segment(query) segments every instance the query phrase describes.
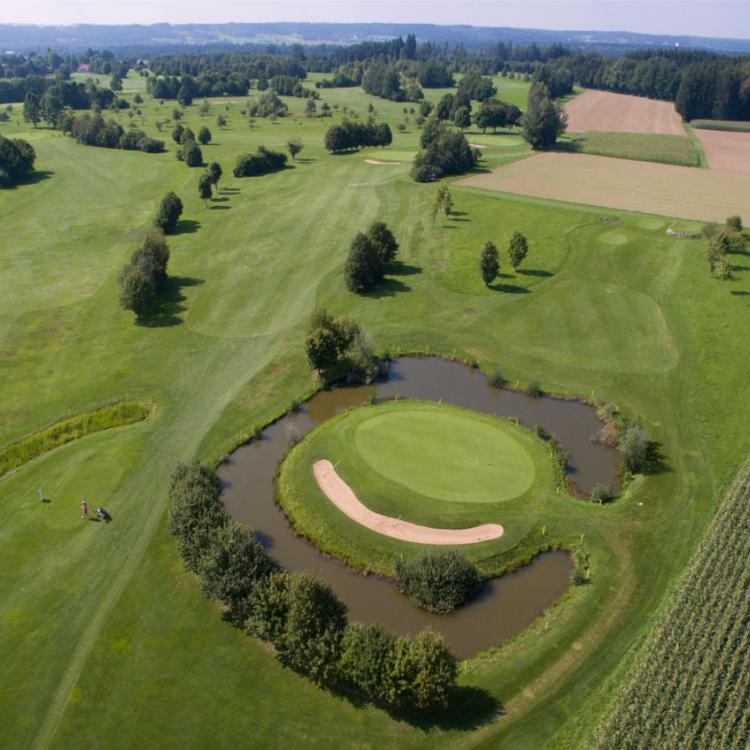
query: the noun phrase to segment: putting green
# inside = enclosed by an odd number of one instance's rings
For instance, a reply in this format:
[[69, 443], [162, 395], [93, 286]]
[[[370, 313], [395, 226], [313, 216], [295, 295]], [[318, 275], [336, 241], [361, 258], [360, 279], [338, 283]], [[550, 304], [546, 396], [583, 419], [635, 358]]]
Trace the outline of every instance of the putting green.
[[505, 425], [493, 424], [470, 412], [432, 404], [420, 404], [419, 408], [381, 413], [376, 410], [355, 428], [353, 447], [370, 470], [414, 492], [427, 496], [453, 502], [493, 503], [514, 498], [525, 492], [535, 480], [535, 468], [531, 457]]

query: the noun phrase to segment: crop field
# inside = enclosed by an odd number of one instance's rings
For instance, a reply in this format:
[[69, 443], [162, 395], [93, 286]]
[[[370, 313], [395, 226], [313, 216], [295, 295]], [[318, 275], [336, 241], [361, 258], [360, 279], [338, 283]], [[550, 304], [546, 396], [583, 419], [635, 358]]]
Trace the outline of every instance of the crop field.
[[700, 165], [700, 156], [691, 139], [684, 135], [652, 134], [590, 131], [566, 136], [561, 140], [559, 148], [582, 153], [643, 161], [650, 161], [676, 165], [696, 167]]
[[581, 154], [545, 153], [483, 174], [478, 174], [459, 181], [458, 185], [540, 198], [696, 220], [722, 222], [729, 215], [742, 214], [747, 204], [746, 196], [750, 194], [750, 174], [697, 169]]
[[700, 141], [711, 169], [748, 174], [750, 173], [750, 132], [733, 132], [699, 129], [695, 128], [694, 132]]
[[573, 98], [566, 104], [565, 110], [568, 115], [568, 131], [576, 133], [590, 131], [637, 133], [648, 134], [652, 133], [685, 136], [682, 121], [671, 102], [660, 101], [647, 98], [596, 90], [587, 90]]
[[727, 120], [718, 120], [696, 119], [691, 121], [691, 125], [694, 129], [711, 130], [738, 132], [750, 132], [750, 122], [745, 121]]
[[[151, 154], [86, 147], [50, 128], [26, 125], [16, 104], [1, 135], [28, 139], [37, 151], [35, 179], [0, 193], [0, 215], [6, 240], [0, 244], [0, 441], [4, 446], [120, 398], [154, 405], [147, 419], [88, 434], [35, 456], [0, 478], [0, 664], [0, 744], [8, 748], [76, 749], [291, 747], [340, 748], [581, 748], [591, 741], [632, 659], [711, 521], [717, 505], [750, 450], [747, 427], [749, 256], [731, 255], [735, 278], [722, 282], [707, 273], [704, 242], [666, 236], [671, 216], [714, 219], [747, 212], [748, 176], [580, 155], [533, 155], [516, 134], [466, 134], [484, 147], [481, 169], [506, 168], [462, 181], [494, 190], [453, 189], [454, 214], [432, 219], [435, 186], [410, 181], [408, 156], [418, 150], [419, 130], [403, 104], [370, 97], [357, 88], [322, 90], [334, 117], [306, 118], [303, 99], [286, 98], [292, 115], [273, 121], [243, 117], [244, 99], [211, 99], [209, 115], [201, 116], [196, 101], [182, 120], [195, 130], [206, 123], [214, 135], [202, 154], [225, 168], [219, 192], [205, 205], [197, 193], [199, 173], [176, 159], [166, 120], [177, 106], [148, 98], [141, 78], [131, 73], [123, 96], [143, 95], [142, 115], [116, 117], [166, 141], [169, 153]], [[550, 533], [576, 537], [591, 559], [591, 583], [571, 591], [518, 637], [460, 665], [463, 702], [451, 714], [416, 722], [320, 688], [280, 664], [264, 645], [220, 618], [217, 603], [202, 599], [166, 528], [165, 509], [170, 476], [176, 463], [196, 457], [214, 465], [254, 432], [317, 388], [303, 349], [310, 312], [318, 305], [358, 322], [377, 352], [429, 352], [474, 361], [486, 372], [500, 371], [509, 383], [538, 381], [544, 390], [615, 403], [647, 428], [664, 460], [651, 473], [637, 476], [619, 501], [601, 506], [554, 494], [547, 505]], [[170, 189], [181, 195], [186, 211], [170, 238], [169, 280], [157, 312], [138, 323], [117, 304], [118, 275], [151, 225], [159, 200]], [[341, 272], [351, 239], [377, 218], [388, 223], [400, 244], [400, 260], [377, 291], [359, 296], [346, 291]], [[324, 133], [346, 108], [366, 118], [370, 104], [395, 133], [391, 148], [333, 156], [322, 147]], [[240, 180], [231, 176], [236, 157], [261, 145], [283, 149], [290, 137], [301, 138], [305, 148], [285, 171]], [[478, 274], [479, 253], [488, 239], [502, 249], [501, 279], [488, 289]], [[511, 556], [524, 528], [541, 534], [542, 515], [518, 505], [518, 529], [502, 538]], [[514, 230], [528, 237], [529, 254], [519, 270], [511, 270], [504, 251]], [[110, 511], [112, 523], [81, 520], [83, 498]], [[505, 174], [529, 182], [539, 198], [511, 194]], [[623, 209], [602, 210], [572, 203], [597, 203], [597, 190]], [[548, 463], [543, 453], [535, 457], [537, 482]], [[491, 696], [490, 707], [471, 702], [479, 690]], [[367, 164], [370, 157], [399, 165]], [[522, 86], [506, 87], [522, 100]]]

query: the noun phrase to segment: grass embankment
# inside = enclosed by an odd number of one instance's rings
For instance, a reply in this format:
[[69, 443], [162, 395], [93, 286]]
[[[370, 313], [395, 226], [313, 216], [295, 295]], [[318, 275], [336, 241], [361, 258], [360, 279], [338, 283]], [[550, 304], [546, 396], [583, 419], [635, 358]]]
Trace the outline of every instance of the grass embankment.
[[[15, 748], [176, 747], [241, 747], [328, 747], [334, 734], [340, 747], [441, 748], [487, 744], [520, 750], [581, 747], [607, 705], [616, 681], [607, 681], [654, 621], [654, 612], [707, 526], [717, 489], [727, 483], [750, 448], [744, 404], [748, 400], [747, 271], [738, 270], [730, 283], [708, 277], [703, 242], [666, 237], [669, 219], [608, 211], [615, 221], [599, 221], [602, 210], [454, 188], [455, 216], [433, 222], [430, 210], [435, 188], [408, 181], [408, 168], [366, 165], [361, 154], [330, 157], [321, 146], [331, 120], [303, 118], [304, 99], [287, 99], [294, 117], [248, 124], [241, 98], [214, 99], [206, 118], [192, 105], [183, 119], [194, 131], [206, 123], [215, 137], [203, 155], [224, 165], [221, 193], [205, 208], [197, 194], [198, 173], [168, 154], [142, 154], [85, 147], [46, 128], [23, 124], [18, 106], [0, 133], [30, 139], [39, 154], [37, 180], [0, 194], [0, 218], [11, 241], [0, 245], [0, 441], [10, 444], [37, 427], [122, 392], [155, 399], [161, 405], [155, 417], [126, 430], [105, 431], [47, 453], [0, 480], [4, 501], [0, 524], [0, 660], [6, 685], [0, 706], [4, 745]], [[576, 589], [542, 621], [491, 656], [469, 662], [461, 678], [470, 702], [472, 687], [484, 688], [503, 704], [504, 714], [477, 722], [415, 726], [321, 690], [279, 666], [263, 646], [235, 631], [197, 594], [192, 577], [185, 574], [163, 521], [169, 476], [180, 458], [219, 459], [251, 428], [282, 412], [312, 387], [302, 348], [308, 315], [316, 303], [358, 320], [379, 349], [439, 352], [477, 360], [487, 372], [499, 369], [510, 381], [538, 379], [545, 390], [592, 395], [640, 415], [667, 459], [665, 471], [634, 482], [629, 497], [611, 506], [566, 503], [566, 528], [591, 551], [592, 584]], [[138, 326], [118, 305], [116, 277], [147, 229], [160, 197], [173, 188], [185, 201], [184, 221], [170, 241], [170, 282], [161, 315]], [[372, 295], [347, 294], [340, 273], [351, 237], [377, 217], [386, 221], [400, 239], [402, 263]], [[357, 89], [322, 90], [322, 98], [367, 116], [369, 103], [394, 130], [394, 151], [417, 151], [419, 132], [411, 120], [398, 132], [405, 105], [369, 97]], [[236, 180], [229, 176], [237, 155], [262, 145], [281, 149], [289, 137], [300, 137], [306, 146], [293, 168], [259, 179]], [[513, 273], [503, 257], [503, 276], [488, 290], [477, 273], [478, 253], [489, 238], [503, 249], [515, 229], [527, 235], [531, 251], [521, 270]], [[529, 154], [517, 136], [467, 134], [471, 142], [486, 143], [484, 167]], [[131, 122], [176, 147], [153, 123], [167, 119], [176, 105], [147, 99]], [[103, 501], [115, 520], [107, 525], [80, 521], [80, 494]], [[39, 486], [53, 502], [43, 505], [34, 497]], [[144, 80], [131, 75], [127, 98]], [[219, 111], [230, 118], [226, 128], [215, 127]]]
[[136, 401], [120, 401], [91, 411], [61, 420], [20, 440], [0, 448], [0, 477], [50, 450], [90, 434], [140, 421], [147, 418], [154, 408], [151, 403]]
[[596, 746], [601, 750], [613, 747], [624, 750], [653, 748], [655, 737], [663, 750], [678, 750], [689, 747], [717, 750], [750, 747], [750, 629], [750, 578], [746, 563], [750, 555], [750, 463], [748, 459], [722, 504], [709, 532], [703, 540], [648, 640], [637, 657], [628, 679], [613, 701], [611, 713], [601, 728]]
[[700, 156], [693, 141], [685, 136], [662, 134], [652, 134], [590, 131], [583, 133], [576, 133], [565, 136], [561, 141], [561, 148], [568, 151], [635, 160], [657, 162], [676, 165], [696, 167], [701, 166]]
[[743, 121], [710, 120], [702, 119], [691, 120], [690, 124], [693, 128], [737, 132], [750, 132], [750, 122]]
[[384, 515], [436, 528], [465, 528], [486, 523], [501, 523], [506, 531], [500, 539], [460, 547], [485, 573], [496, 572], [494, 566], [482, 565], [484, 559], [499, 557], [504, 550], [511, 550], [533, 529], [564, 527], [565, 503], [574, 500], [557, 496], [554, 467], [547, 446], [529, 430], [503, 419], [437, 403], [417, 401], [397, 401], [354, 409], [321, 425], [290, 451], [280, 470], [277, 486], [277, 499], [297, 531], [315, 542], [316, 546], [356, 567], [391, 576], [395, 558], [423, 554], [425, 545], [397, 541], [370, 530], [348, 518], [331, 503], [317, 485], [311, 465], [319, 459], [330, 459], [339, 475], [369, 509]]

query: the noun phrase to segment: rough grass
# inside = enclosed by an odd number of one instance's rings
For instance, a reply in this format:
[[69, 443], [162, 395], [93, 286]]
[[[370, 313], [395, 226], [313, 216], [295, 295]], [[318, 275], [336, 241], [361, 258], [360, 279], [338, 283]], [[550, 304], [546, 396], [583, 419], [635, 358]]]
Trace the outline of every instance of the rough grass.
[[[645, 216], [597, 209], [454, 188], [455, 216], [433, 223], [430, 210], [435, 187], [408, 181], [408, 165], [383, 169], [363, 164], [361, 153], [332, 158], [320, 146], [328, 121], [304, 119], [302, 100], [288, 100], [295, 117], [249, 127], [239, 99], [214, 100], [207, 119], [191, 106], [185, 118], [193, 130], [205, 121], [215, 136], [203, 155], [221, 162], [227, 175], [239, 153], [301, 137], [306, 147], [294, 167], [274, 176], [241, 180], [224, 177], [218, 197], [206, 209], [196, 193], [198, 173], [167, 155], [124, 153], [82, 146], [43, 127], [33, 130], [22, 122], [18, 106], [0, 133], [29, 138], [38, 150], [38, 179], [0, 194], [0, 216], [8, 242], [0, 244], [0, 442], [11, 443], [41, 426], [123, 392], [159, 404], [153, 417], [127, 429], [101, 432], [47, 453], [0, 479], [3, 512], [0, 516], [0, 654], [5, 688], [0, 705], [3, 745], [16, 748], [244, 747], [331, 746], [420, 748], [503, 746], [521, 750], [583, 747], [620, 678], [622, 661], [649, 630], [662, 600], [707, 527], [717, 496], [750, 450], [746, 416], [747, 306], [750, 282], [742, 256], [733, 257], [736, 280], [722, 283], [706, 273], [703, 242], [667, 238], [668, 219]], [[221, 621], [184, 571], [163, 522], [169, 475], [178, 459], [219, 459], [251, 429], [283, 411], [314, 386], [301, 350], [308, 315], [315, 303], [358, 319], [378, 349], [441, 352], [479, 361], [486, 372], [499, 369], [510, 382], [538, 380], [544, 389], [599, 397], [640, 415], [666, 458], [662, 472], [636, 480], [628, 497], [610, 507], [568, 502], [562, 528], [546, 528], [550, 538], [574, 538], [590, 553], [592, 584], [577, 588], [537, 624], [495, 653], [468, 662], [460, 675], [468, 705], [479, 686], [502, 703], [502, 715], [466, 710], [421, 727], [321, 690], [283, 668], [258, 644]], [[184, 221], [170, 243], [172, 280], [160, 314], [138, 325], [117, 305], [116, 276], [144, 234], [163, 193], [172, 188], [186, 201]], [[340, 273], [351, 236], [377, 217], [388, 222], [401, 242], [401, 263], [375, 293], [360, 297], [346, 293]], [[477, 272], [478, 255], [488, 238], [504, 248], [514, 229], [528, 236], [531, 251], [521, 269], [486, 289]], [[402, 105], [369, 97], [358, 90], [334, 90], [321, 95], [366, 117], [370, 102], [393, 128], [403, 118]], [[530, 153], [514, 136], [498, 135], [481, 166], [490, 168]], [[168, 117], [175, 105], [148, 101], [134, 123], [159, 138], [154, 122]], [[107, 525], [80, 520], [81, 495], [106, 506], [115, 520]], [[411, 124], [394, 136], [393, 150], [416, 151], [419, 133]], [[216, 129], [216, 114], [228, 106], [229, 126]], [[35, 492], [40, 486], [51, 501], [41, 505]], [[525, 551], [536, 536], [527, 535], [517, 542]]]
[[738, 132], [750, 132], [750, 122], [743, 121], [710, 120], [702, 119], [691, 120], [690, 125], [694, 128]]
[[584, 133], [565, 136], [559, 145], [561, 149], [577, 152], [619, 158], [695, 167], [700, 165], [700, 158], [694, 144], [688, 137], [665, 134], [652, 134], [590, 131]]
[[151, 403], [136, 401], [122, 401], [101, 407], [95, 410], [61, 420], [46, 428], [32, 434], [20, 440], [0, 448], [0, 476], [55, 448], [90, 434], [143, 420], [151, 414], [153, 407]]

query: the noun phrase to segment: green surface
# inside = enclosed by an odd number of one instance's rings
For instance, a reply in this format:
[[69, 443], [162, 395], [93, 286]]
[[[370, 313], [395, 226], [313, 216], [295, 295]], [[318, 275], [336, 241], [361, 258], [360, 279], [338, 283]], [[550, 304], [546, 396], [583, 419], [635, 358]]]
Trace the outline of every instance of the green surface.
[[526, 491], [534, 481], [535, 471], [532, 459], [507, 428], [503, 430], [469, 413], [455, 413], [447, 407], [426, 405], [419, 409], [409, 409], [381, 412], [360, 423], [353, 433], [353, 450], [373, 472], [414, 492], [450, 502], [493, 503], [514, 498]]
[[696, 167], [702, 165], [699, 151], [690, 137], [675, 135], [588, 131], [590, 132], [566, 134], [561, 140], [562, 147], [576, 152], [620, 158]]
[[690, 125], [694, 128], [740, 132], [750, 132], [750, 122], [744, 121], [710, 120], [701, 119], [691, 120]]
[[[215, 136], [203, 155], [224, 165], [223, 192], [206, 208], [197, 196], [198, 174], [168, 154], [154, 155], [89, 148], [46, 128], [24, 125], [17, 105], [0, 134], [27, 137], [38, 151], [38, 179], [0, 194], [5, 242], [0, 244], [0, 443], [7, 443], [101, 402], [125, 396], [154, 399], [153, 419], [70, 443], [0, 479], [0, 659], [4, 675], [0, 704], [1, 745], [17, 748], [329, 747], [333, 736], [340, 747], [440, 747], [583, 748], [663, 599], [706, 528], [719, 496], [750, 448], [746, 414], [750, 277], [747, 256], [731, 256], [735, 280], [723, 283], [707, 275], [704, 242], [669, 238], [656, 218], [608, 211], [619, 223], [601, 222], [602, 210], [454, 188], [455, 216], [433, 223], [430, 210], [435, 187], [409, 182], [407, 165], [381, 168], [365, 164], [362, 154], [328, 156], [321, 139], [331, 121], [302, 118], [303, 99], [288, 99], [295, 117], [251, 127], [239, 113], [244, 99], [214, 100], [208, 118], [189, 107], [185, 120], [194, 129], [205, 122]], [[177, 459], [218, 460], [240, 440], [315, 387], [301, 351], [308, 315], [316, 303], [359, 320], [378, 350], [438, 352], [477, 360], [488, 372], [498, 368], [508, 380], [613, 401], [641, 418], [665, 454], [666, 471], [637, 480], [623, 500], [604, 508], [564, 499], [545, 533], [580, 540], [591, 555], [593, 583], [577, 589], [527, 632], [492, 655], [466, 663], [460, 683], [488, 690], [504, 707], [497, 717], [419, 727], [321, 690], [281, 667], [262, 645], [237, 633], [198, 594], [165, 530], [164, 509], [169, 476]], [[181, 233], [170, 239], [170, 275], [163, 316], [141, 327], [117, 305], [116, 276], [141, 239], [165, 191], [180, 193], [186, 207]], [[341, 270], [351, 236], [377, 218], [387, 221], [400, 241], [403, 264], [375, 294], [359, 297], [345, 292]], [[294, 167], [259, 179], [234, 180], [230, 174], [236, 155], [259, 146], [280, 147], [294, 135], [306, 145]], [[515, 229], [528, 236], [530, 252], [520, 272], [506, 274], [493, 289], [484, 287], [477, 269], [479, 252], [489, 238], [503, 249]], [[416, 151], [420, 132], [411, 124], [401, 134], [402, 106], [343, 88], [321, 94], [366, 116], [370, 102], [394, 129], [393, 151]], [[132, 122], [158, 138], [155, 122], [169, 116], [175, 104], [147, 101]], [[112, 512], [111, 525], [79, 520], [82, 495]], [[483, 168], [529, 154], [524, 145], [485, 149]], [[517, 136], [470, 134], [469, 141], [492, 145]], [[542, 515], [526, 519], [530, 533], [541, 536]], [[228, 106], [228, 127], [214, 124]], [[131, 75], [128, 97], [143, 80]], [[39, 504], [39, 486], [52, 502]]]
[[[535, 542], [528, 537], [546, 525], [551, 533], [541, 542], [549, 544], [562, 538], [572, 540], [584, 517], [576, 512], [582, 504], [557, 490], [555, 469], [547, 446], [530, 431], [511, 421], [439, 403], [401, 400], [356, 409], [331, 419], [313, 431], [287, 455], [279, 474], [277, 499], [298, 532], [313, 540], [318, 548], [336, 555], [358, 569], [372, 570], [391, 577], [395, 557], [424, 554], [425, 545], [401, 542], [368, 530], [342, 513], [321, 491], [311, 471], [316, 460], [328, 459], [364, 505], [376, 512], [427, 526], [442, 528], [464, 528], [485, 523], [501, 523], [505, 529], [502, 538], [461, 548], [489, 574], [497, 574], [501, 569], [526, 556]], [[578, 518], [573, 526], [568, 523], [570, 513]]]

